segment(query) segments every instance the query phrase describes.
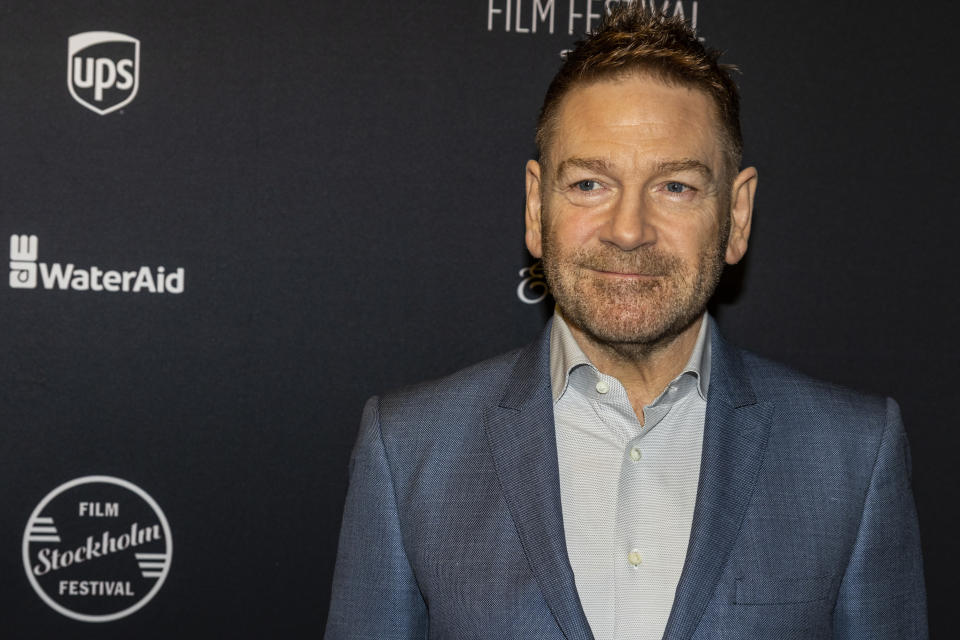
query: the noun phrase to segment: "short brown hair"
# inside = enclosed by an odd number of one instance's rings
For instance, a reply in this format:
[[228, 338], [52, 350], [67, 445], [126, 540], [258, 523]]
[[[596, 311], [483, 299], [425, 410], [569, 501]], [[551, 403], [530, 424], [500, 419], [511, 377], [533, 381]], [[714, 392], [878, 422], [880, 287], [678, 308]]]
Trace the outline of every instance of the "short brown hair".
[[564, 96], [574, 87], [600, 80], [615, 78], [637, 72], [650, 74], [668, 83], [674, 83], [703, 91], [713, 99], [724, 138], [727, 171], [732, 179], [741, 163], [743, 142], [739, 118], [739, 94], [730, 74], [736, 67], [718, 62], [721, 52], [704, 46], [681, 16], [668, 17], [658, 12], [645, 10], [643, 3], [634, 2], [615, 6], [594, 32], [576, 43], [552, 81], [546, 94], [537, 125], [536, 142], [542, 163], [555, 127], [559, 106]]

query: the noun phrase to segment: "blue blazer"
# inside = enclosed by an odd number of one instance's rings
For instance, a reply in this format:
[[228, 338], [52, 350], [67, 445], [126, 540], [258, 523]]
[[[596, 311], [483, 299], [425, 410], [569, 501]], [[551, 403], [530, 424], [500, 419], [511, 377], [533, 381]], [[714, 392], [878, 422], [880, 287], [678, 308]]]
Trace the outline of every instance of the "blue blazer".
[[[927, 637], [924, 583], [907, 443], [895, 401], [866, 396], [816, 380], [726, 344], [714, 325], [711, 373], [699, 484], [688, 551], [663, 639], [667, 640], [746, 639], [797, 640], [913, 640]], [[526, 348], [471, 367], [449, 377], [367, 402], [351, 463], [351, 476], [340, 539], [326, 639], [589, 639], [593, 637], [580, 603], [565, 545], [550, 383], [548, 326], [537, 342]]]

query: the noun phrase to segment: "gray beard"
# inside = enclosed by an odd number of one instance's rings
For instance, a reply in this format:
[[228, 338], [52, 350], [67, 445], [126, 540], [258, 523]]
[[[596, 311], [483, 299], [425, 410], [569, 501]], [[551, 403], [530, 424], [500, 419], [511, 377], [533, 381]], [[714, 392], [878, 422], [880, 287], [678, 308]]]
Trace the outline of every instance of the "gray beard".
[[[627, 252], [605, 244], [598, 250], [579, 249], [566, 257], [559, 254], [548, 228], [543, 236], [543, 264], [547, 283], [565, 320], [588, 336], [595, 345], [625, 358], [638, 359], [664, 348], [702, 316], [720, 278], [723, 268], [730, 219], [721, 225], [719, 246], [703, 250], [698, 258], [701, 269], [691, 273], [682, 260], [654, 248], [643, 248]], [[653, 280], [625, 281], [608, 280], [594, 274], [594, 270], [634, 273], [657, 277]]]

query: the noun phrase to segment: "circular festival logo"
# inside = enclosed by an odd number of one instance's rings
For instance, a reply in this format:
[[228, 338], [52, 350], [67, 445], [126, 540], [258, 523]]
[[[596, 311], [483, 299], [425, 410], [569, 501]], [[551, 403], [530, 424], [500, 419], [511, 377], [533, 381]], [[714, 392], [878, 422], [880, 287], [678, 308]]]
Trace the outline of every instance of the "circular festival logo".
[[84, 476], [59, 486], [42, 499], [29, 518], [23, 537], [22, 552], [27, 577], [38, 595], [53, 609], [73, 619], [89, 622], [107, 622], [128, 616], [146, 605], [160, 589], [168, 574], [172, 557], [172, 539], [169, 524], [158, 504], [143, 490], [130, 482], [110, 476]]

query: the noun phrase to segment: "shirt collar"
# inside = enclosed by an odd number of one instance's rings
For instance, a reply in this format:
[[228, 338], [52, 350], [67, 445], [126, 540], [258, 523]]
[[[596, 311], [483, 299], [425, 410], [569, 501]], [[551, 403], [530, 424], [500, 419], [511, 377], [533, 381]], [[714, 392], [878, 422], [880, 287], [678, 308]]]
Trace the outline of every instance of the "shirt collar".
[[[569, 375], [572, 370], [580, 366], [588, 366], [596, 369], [576, 341], [569, 327], [558, 310], [554, 312], [550, 341], [550, 368], [552, 397], [555, 405], [563, 395], [569, 382]], [[677, 378], [689, 373], [697, 378], [697, 390], [702, 399], [706, 400], [709, 388], [711, 367], [711, 346], [710, 315], [704, 312], [697, 340], [685, 366]]]

